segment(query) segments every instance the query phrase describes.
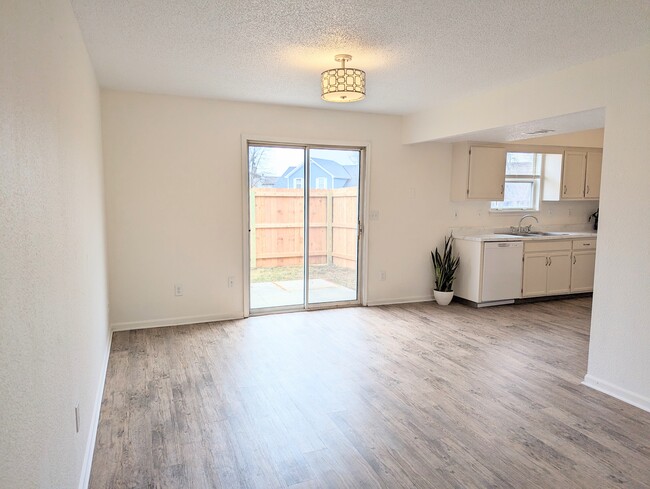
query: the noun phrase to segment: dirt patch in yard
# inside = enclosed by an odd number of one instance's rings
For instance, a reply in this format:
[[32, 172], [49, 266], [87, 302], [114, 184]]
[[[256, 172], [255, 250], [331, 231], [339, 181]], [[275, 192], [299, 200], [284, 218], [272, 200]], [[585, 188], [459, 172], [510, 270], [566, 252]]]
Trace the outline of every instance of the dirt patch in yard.
[[[311, 265], [309, 271], [309, 277], [312, 279], [324, 279], [339, 285], [352, 289], [356, 289], [356, 283], [357, 279], [355, 270], [330, 264], [328, 265]], [[256, 268], [251, 269], [251, 283], [270, 282], [277, 282], [293, 280], [299, 280], [303, 278], [303, 266], [286, 266], [282, 267]]]

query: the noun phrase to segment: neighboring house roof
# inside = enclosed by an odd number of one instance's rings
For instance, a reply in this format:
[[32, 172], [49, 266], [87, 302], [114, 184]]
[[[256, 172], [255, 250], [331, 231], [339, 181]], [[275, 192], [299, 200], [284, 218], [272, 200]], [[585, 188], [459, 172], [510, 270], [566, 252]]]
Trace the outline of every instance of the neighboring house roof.
[[262, 178], [261, 185], [264, 186], [274, 186], [277, 181], [279, 177], [273, 176], [265, 176]]
[[317, 165], [334, 178], [341, 178], [346, 180], [350, 178], [350, 174], [342, 165], [335, 161], [326, 159], [316, 158], [311, 158], [312, 163]]
[[[344, 179], [347, 180], [351, 178], [356, 179], [358, 170], [354, 170], [351, 168], [359, 168], [353, 165], [346, 165], [350, 167], [350, 171], [343, 165], [335, 161], [326, 159], [312, 157], [311, 162], [319, 167], [334, 178]], [[289, 178], [294, 173], [303, 167], [303, 164], [293, 167], [289, 167], [281, 177], [282, 178]]]
[[357, 179], [359, 175], [359, 166], [357, 165], [343, 165], [343, 167], [347, 172], [348, 173], [350, 178]]
[[302, 167], [302, 165], [298, 165], [300, 166], [289, 166], [285, 171], [279, 178], [287, 178], [298, 169]]

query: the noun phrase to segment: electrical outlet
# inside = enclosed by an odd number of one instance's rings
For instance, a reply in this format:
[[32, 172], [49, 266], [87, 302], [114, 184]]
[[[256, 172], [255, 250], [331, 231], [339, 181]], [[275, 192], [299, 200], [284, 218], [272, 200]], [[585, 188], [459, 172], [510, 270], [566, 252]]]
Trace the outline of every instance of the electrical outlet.
[[174, 288], [175, 296], [183, 296], [184, 291], [183, 289], [183, 285], [181, 284], [175, 284]]
[[378, 221], [380, 217], [379, 211], [377, 210], [370, 210], [369, 215], [370, 220], [373, 221]]
[[76, 433], [79, 433], [80, 429], [80, 414], [79, 405], [78, 403], [75, 407], [75, 421]]
[[233, 288], [234, 286], [235, 279], [234, 276], [229, 276], [228, 279], [228, 288]]
[[380, 274], [380, 280], [382, 281], [386, 281], [386, 271], [381, 271]]
[[409, 197], [412, 201], [413, 200], [416, 198], [416, 189], [413, 187], [412, 186], [409, 190]]

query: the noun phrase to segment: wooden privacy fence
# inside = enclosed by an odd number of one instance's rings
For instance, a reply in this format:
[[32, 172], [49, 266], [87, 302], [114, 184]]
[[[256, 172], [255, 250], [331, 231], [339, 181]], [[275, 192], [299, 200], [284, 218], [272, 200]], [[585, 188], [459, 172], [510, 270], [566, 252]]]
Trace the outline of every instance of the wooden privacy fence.
[[[303, 190], [297, 189], [250, 188], [251, 268], [302, 265], [304, 252], [304, 206]], [[331, 264], [355, 269], [357, 256], [358, 195], [357, 188], [345, 188], [324, 190], [310, 190], [309, 221], [309, 265]]]

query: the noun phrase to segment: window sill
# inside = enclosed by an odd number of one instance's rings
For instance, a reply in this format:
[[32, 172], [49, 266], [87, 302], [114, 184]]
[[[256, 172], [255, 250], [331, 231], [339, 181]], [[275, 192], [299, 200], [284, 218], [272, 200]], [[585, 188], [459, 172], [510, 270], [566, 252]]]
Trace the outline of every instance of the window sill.
[[490, 209], [489, 212], [491, 214], [508, 214], [506, 215], [520, 214], [524, 215], [525, 214], [529, 214], [533, 215], [538, 213], [540, 212], [539, 210], [529, 209], [522, 209], [502, 210]]

